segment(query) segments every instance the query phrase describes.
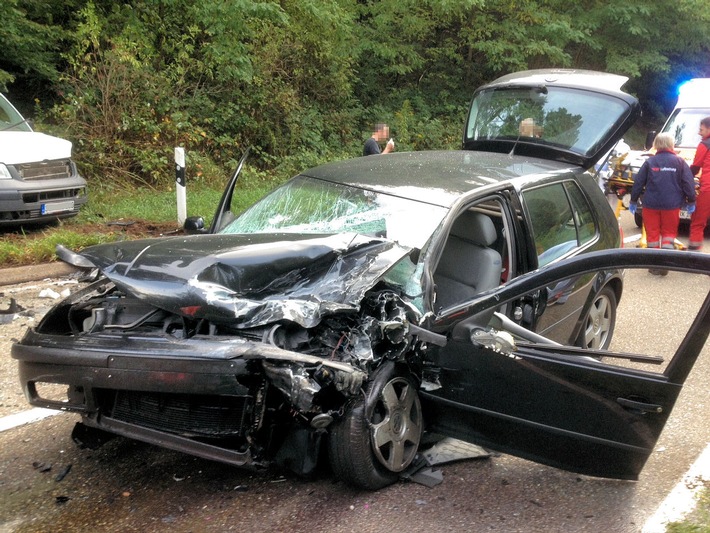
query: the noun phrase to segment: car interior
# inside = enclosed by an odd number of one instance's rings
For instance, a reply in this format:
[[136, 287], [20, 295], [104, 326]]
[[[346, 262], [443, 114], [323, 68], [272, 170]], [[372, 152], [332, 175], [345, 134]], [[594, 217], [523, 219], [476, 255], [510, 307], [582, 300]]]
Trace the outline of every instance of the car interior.
[[437, 307], [441, 309], [470, 300], [479, 293], [497, 287], [501, 282], [501, 274], [503, 270], [501, 253], [492, 247], [499, 239], [499, 234], [490, 216], [469, 208], [457, 218], [452, 227], [434, 276], [437, 293]]

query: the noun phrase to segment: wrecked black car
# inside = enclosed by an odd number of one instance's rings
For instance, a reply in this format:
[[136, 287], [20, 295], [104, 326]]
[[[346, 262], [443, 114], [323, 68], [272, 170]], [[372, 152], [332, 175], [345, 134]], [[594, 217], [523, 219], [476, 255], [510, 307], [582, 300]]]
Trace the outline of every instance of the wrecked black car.
[[[106, 434], [120, 435], [238, 466], [282, 465], [303, 474], [311, 472], [325, 448], [334, 473], [353, 485], [374, 490], [393, 482], [414, 460], [424, 431], [451, 436], [569, 470], [597, 476], [635, 479], [650, 453], [685, 378], [708, 336], [709, 304], [706, 300], [678, 362], [663, 374], [613, 367], [603, 361], [613, 336], [626, 267], [650, 264], [710, 273], [708, 257], [689, 253], [681, 266], [673, 253], [621, 249], [617, 220], [589, 169], [616, 141], [638, 115], [638, 102], [619, 90], [624, 78], [596, 73], [546, 71], [502, 79], [476, 92], [461, 151], [391, 154], [329, 164], [303, 172], [238, 216], [229, 209], [239, 171], [231, 179], [210, 228], [203, 234], [97, 245], [72, 258], [74, 263], [100, 271], [98, 280], [58, 304], [12, 348], [30, 404], [81, 414], [74, 438], [83, 442]], [[541, 126], [529, 135], [517, 128], [530, 116]], [[634, 361], [657, 363], [654, 358], [628, 356]]]

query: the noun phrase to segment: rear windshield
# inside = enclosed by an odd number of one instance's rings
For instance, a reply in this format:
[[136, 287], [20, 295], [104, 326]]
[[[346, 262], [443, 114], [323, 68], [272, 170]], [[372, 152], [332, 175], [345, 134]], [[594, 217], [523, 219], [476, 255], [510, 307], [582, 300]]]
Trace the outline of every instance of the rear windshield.
[[592, 156], [608, 138], [611, 131], [615, 130], [628, 111], [628, 104], [613, 96], [586, 90], [550, 86], [542, 87], [511, 87], [482, 90], [475, 96], [467, 123], [465, 141], [491, 141], [500, 140], [542, 144], [573, 152], [584, 157]]

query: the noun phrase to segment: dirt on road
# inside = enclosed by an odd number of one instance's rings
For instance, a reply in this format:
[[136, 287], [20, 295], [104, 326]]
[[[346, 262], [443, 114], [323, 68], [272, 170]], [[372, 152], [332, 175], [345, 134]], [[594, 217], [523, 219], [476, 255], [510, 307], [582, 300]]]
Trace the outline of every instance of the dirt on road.
[[[0, 417], [26, 410], [30, 407], [25, 398], [18, 379], [17, 362], [10, 357], [11, 345], [23, 336], [27, 328], [36, 325], [45, 313], [62, 298], [80, 289], [86, 283], [79, 280], [79, 275], [75, 272], [59, 277], [42, 277], [30, 282], [0, 286]], [[50, 271], [45, 267], [45, 273], [49, 275]]]
[[[35, 325], [47, 311], [61, 298], [85, 285], [81, 280], [83, 272], [59, 260], [46, 263], [22, 265], [0, 265], [0, 376], [6, 376], [0, 379], [0, 417], [27, 409], [28, 405], [17, 379], [16, 361], [9, 356], [12, 343], [22, 337], [27, 327]], [[81, 224], [67, 223], [64, 228], [80, 234], [105, 234], [108, 240], [125, 240], [176, 235], [183, 233], [176, 222], [158, 223], [142, 220], [118, 220], [105, 223]], [[0, 231], [0, 237], [3, 241], [16, 244], [21, 247], [30, 246], [32, 240], [43, 238], [57, 226], [39, 226], [27, 229], [4, 229]]]

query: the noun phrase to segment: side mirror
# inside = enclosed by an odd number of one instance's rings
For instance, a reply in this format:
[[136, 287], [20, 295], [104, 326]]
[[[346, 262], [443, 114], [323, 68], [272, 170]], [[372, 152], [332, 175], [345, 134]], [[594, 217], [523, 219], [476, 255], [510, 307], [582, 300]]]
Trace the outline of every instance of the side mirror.
[[658, 132], [654, 131], [647, 132], [644, 148], [647, 150], [649, 150], [653, 147], [653, 143]]
[[188, 234], [200, 234], [207, 233], [207, 229], [205, 227], [205, 223], [203, 217], [199, 216], [192, 216], [186, 218], [183, 227], [184, 231]]

